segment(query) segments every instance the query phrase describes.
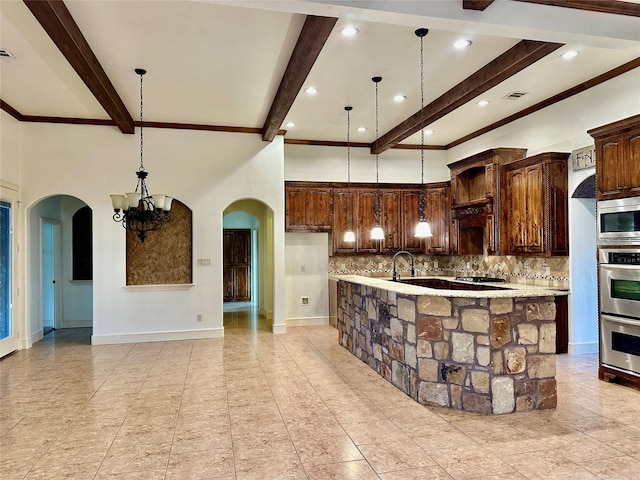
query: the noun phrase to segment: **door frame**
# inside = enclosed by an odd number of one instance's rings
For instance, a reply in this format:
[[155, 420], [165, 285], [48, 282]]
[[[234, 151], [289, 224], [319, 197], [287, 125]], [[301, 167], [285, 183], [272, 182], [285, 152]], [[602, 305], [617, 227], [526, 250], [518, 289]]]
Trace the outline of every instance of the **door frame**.
[[61, 260], [62, 256], [61, 233], [61, 221], [44, 217], [40, 217], [39, 242], [39, 276], [40, 280], [39, 285], [40, 300], [39, 305], [39, 313], [40, 319], [44, 324], [44, 311], [43, 304], [44, 300], [43, 283], [44, 270], [43, 265], [44, 258], [42, 253], [44, 245], [42, 231], [44, 224], [52, 225], [53, 229], [53, 238], [52, 243], [54, 279], [55, 280], [53, 298], [54, 305], [53, 312], [53, 328], [56, 329], [60, 328], [60, 323], [62, 307], [62, 300], [60, 284], [61, 274]]
[[18, 187], [8, 183], [0, 181], [0, 199], [11, 204], [11, 231], [10, 235], [11, 241], [11, 259], [10, 280], [11, 284], [10, 293], [10, 327], [11, 335], [0, 341], [0, 358], [19, 349], [19, 340], [20, 334], [18, 326], [18, 266], [18, 243], [16, 233], [18, 230], [18, 218], [19, 202]]

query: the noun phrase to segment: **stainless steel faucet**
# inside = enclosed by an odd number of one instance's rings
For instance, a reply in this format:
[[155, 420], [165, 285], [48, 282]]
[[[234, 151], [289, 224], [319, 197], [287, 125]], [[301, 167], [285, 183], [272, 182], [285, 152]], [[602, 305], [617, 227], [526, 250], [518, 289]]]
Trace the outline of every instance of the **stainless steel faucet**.
[[415, 277], [414, 262], [414, 258], [413, 254], [407, 251], [403, 250], [396, 252], [393, 257], [393, 271], [392, 280], [395, 281], [398, 279], [396, 268], [396, 258], [401, 254], [405, 254], [409, 256], [411, 261], [411, 277]]

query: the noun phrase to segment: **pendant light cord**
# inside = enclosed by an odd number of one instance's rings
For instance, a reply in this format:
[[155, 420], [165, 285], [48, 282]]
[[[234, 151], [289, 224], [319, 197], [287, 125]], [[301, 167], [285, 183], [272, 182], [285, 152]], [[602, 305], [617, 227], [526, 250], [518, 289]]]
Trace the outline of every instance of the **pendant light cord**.
[[143, 75], [145, 74], [140, 74], [140, 166], [139, 170], [144, 172], [143, 157]]
[[424, 38], [422, 35], [420, 38], [420, 72], [421, 94], [421, 183], [424, 189], [424, 72], [423, 49], [423, 42]]
[[[376, 225], [380, 225], [381, 204], [381, 200], [379, 182], [379, 156], [377, 152], [375, 155], [376, 177], [376, 207], [374, 212], [375, 216]], [[378, 119], [379, 115], [378, 98], [378, 84], [381, 80], [381, 77], [374, 77], [375, 87], [375, 130], [376, 142], [379, 138], [379, 123]]]
[[350, 113], [351, 107], [347, 108], [346, 107], [347, 113], [347, 150], [348, 172], [348, 178], [347, 187], [349, 190], [350, 186]]

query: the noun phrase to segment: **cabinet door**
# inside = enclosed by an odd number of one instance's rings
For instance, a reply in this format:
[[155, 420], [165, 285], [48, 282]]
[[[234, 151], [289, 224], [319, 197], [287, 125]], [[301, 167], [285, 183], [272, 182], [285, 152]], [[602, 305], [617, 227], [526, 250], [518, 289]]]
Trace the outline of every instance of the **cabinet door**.
[[357, 225], [356, 234], [356, 251], [359, 253], [376, 253], [378, 250], [378, 241], [371, 240], [371, 231], [375, 225], [375, 221], [374, 210], [376, 206], [377, 198], [377, 194], [375, 190], [360, 190], [357, 192], [356, 203], [357, 219], [355, 223]]
[[395, 252], [401, 249], [401, 232], [400, 209], [400, 195], [397, 191], [382, 190], [380, 195], [381, 209], [381, 225], [384, 231], [385, 239], [383, 244], [379, 248], [381, 252]]
[[413, 253], [422, 253], [424, 250], [424, 240], [414, 236], [415, 232], [415, 228], [420, 219], [419, 204], [422, 192], [418, 190], [416, 191], [402, 191], [402, 207], [401, 249], [409, 251]]
[[486, 191], [485, 193], [487, 198], [492, 198], [495, 196], [496, 184], [495, 172], [496, 170], [494, 164], [490, 162], [490, 164], [485, 165], [485, 179]]
[[548, 195], [546, 202], [548, 209], [547, 214], [549, 219], [545, 219], [545, 226], [548, 230], [545, 234], [547, 244], [546, 249], [550, 255], [558, 255], [567, 256], [569, 252], [568, 215], [568, 168], [566, 163], [560, 162], [553, 162], [548, 165], [549, 173], [545, 173], [545, 183], [549, 185], [547, 189]]
[[625, 184], [627, 188], [627, 192], [632, 196], [640, 195], [640, 132], [636, 131], [626, 135], [625, 139], [626, 149], [624, 162], [622, 162], [622, 166], [626, 169], [626, 180]]
[[307, 222], [308, 226], [311, 231], [331, 231], [332, 221], [331, 222], [333, 201], [332, 200], [332, 193], [331, 189], [325, 189], [309, 188], [308, 193], [310, 207], [308, 210]]
[[545, 208], [543, 164], [530, 166], [526, 168], [526, 184], [525, 195], [526, 205], [525, 230], [525, 239], [526, 251], [532, 253], [541, 253], [545, 250], [544, 239], [545, 232], [544, 228]]
[[508, 210], [508, 246], [510, 254], [524, 253], [526, 250], [526, 180], [525, 169], [520, 169], [511, 170], [507, 172], [507, 188], [508, 202], [507, 206]]
[[344, 233], [350, 228], [355, 231], [356, 221], [355, 210], [354, 212], [355, 196], [353, 190], [335, 190], [334, 195], [333, 234], [332, 232], [334, 253], [355, 253], [356, 243], [348, 243], [344, 242]]
[[427, 220], [430, 224], [433, 236], [426, 241], [427, 252], [445, 254], [449, 253], [449, 226], [450, 204], [449, 189], [446, 187], [438, 187], [436, 188], [428, 188], [426, 193], [427, 205]]
[[595, 142], [596, 148], [596, 164], [597, 194], [600, 199], [615, 198], [621, 195], [624, 184], [623, 174], [622, 147], [619, 140], [619, 136], [615, 135], [599, 139]]
[[307, 230], [307, 218], [308, 190], [305, 188], [287, 188], [285, 198], [286, 203], [285, 208], [285, 227], [286, 231]]

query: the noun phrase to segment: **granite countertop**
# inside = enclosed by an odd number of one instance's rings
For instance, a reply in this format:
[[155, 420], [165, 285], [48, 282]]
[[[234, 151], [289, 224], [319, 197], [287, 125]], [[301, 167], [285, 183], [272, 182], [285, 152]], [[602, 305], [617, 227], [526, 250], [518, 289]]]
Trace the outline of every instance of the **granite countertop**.
[[423, 295], [468, 298], [498, 298], [531, 297], [564, 296], [569, 294], [568, 289], [529, 285], [521, 283], [486, 283], [464, 282], [456, 279], [452, 276], [421, 276], [415, 278], [422, 279], [429, 279], [453, 281], [457, 283], [467, 283], [474, 286], [481, 285], [504, 288], [499, 290], [456, 290], [431, 288], [393, 281], [389, 278], [379, 278], [356, 275], [331, 275], [331, 279], [344, 281], [386, 290], [406, 295]]

